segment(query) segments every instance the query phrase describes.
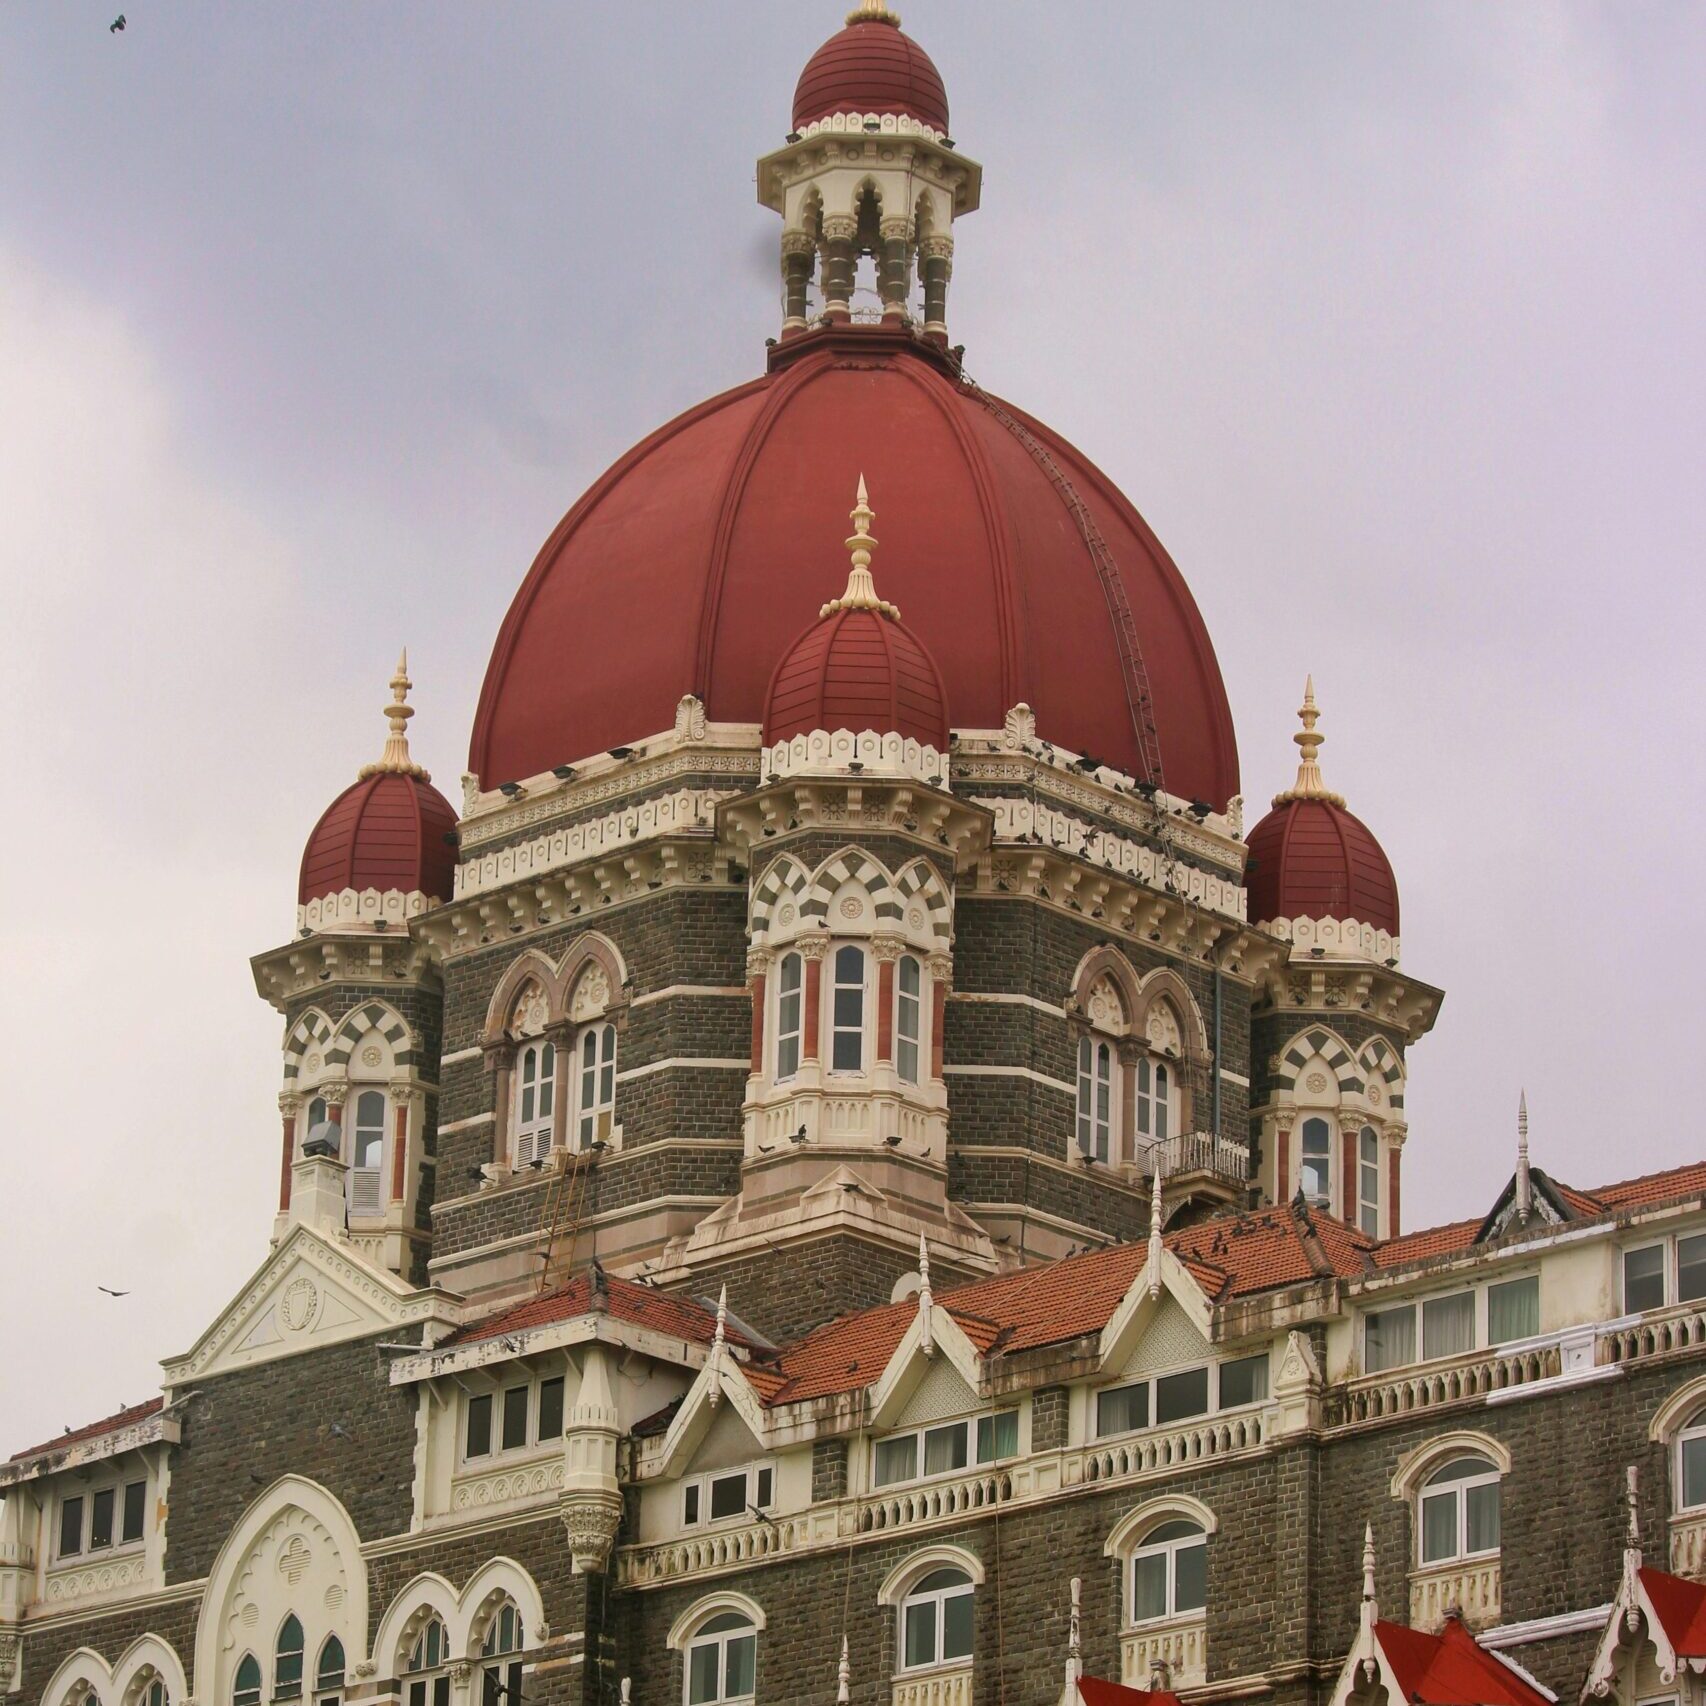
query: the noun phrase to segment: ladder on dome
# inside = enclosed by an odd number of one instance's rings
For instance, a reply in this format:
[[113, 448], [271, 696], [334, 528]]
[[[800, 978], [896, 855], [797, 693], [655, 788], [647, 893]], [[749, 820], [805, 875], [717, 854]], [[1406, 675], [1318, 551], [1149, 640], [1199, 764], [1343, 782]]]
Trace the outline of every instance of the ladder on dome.
[[1128, 707], [1146, 780], [1165, 792], [1159, 737], [1154, 712], [1154, 704], [1135, 621], [1116, 562], [1097, 523], [1071, 481], [1046, 446], [1024, 424], [962, 371], [959, 378], [969, 394], [1024, 447], [1051, 482], [1074, 520], [1092, 558], [1112, 622]]
[[[553, 1172], [542, 1205], [539, 1226], [539, 1271], [536, 1293], [546, 1292], [565, 1275], [561, 1270], [571, 1268], [589, 1179], [597, 1162], [596, 1152], [564, 1149], [551, 1152]], [[559, 1243], [565, 1246], [560, 1264], [558, 1257]]]

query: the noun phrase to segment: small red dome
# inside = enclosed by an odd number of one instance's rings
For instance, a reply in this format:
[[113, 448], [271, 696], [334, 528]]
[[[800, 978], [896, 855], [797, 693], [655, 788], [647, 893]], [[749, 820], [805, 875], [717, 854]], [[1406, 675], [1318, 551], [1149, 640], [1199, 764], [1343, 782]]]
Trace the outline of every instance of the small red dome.
[[299, 900], [301, 904], [349, 889], [421, 893], [440, 902], [451, 898], [456, 860], [455, 846], [445, 838], [456, 828], [456, 814], [446, 799], [420, 775], [383, 771], [355, 782], [335, 799], [318, 821], [305, 849], [300, 870]]
[[1257, 923], [1299, 918], [1353, 921], [1399, 936], [1398, 888], [1389, 861], [1372, 832], [1349, 810], [1324, 798], [1292, 798], [1276, 806], [1249, 834], [1246, 875], [1250, 919]]
[[792, 119], [794, 131], [834, 114], [904, 114], [937, 131], [946, 133], [949, 122], [948, 102], [942, 78], [926, 52], [886, 16], [861, 17], [824, 43], [806, 64], [795, 90]]

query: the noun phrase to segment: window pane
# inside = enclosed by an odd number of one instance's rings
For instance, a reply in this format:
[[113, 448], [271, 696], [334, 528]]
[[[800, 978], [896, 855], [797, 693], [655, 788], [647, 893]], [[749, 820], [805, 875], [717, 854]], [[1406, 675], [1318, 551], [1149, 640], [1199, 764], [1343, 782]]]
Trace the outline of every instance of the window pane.
[[538, 1428], [538, 1439], [542, 1442], [559, 1439], [563, 1431], [564, 1399], [564, 1381], [562, 1377], [555, 1377], [541, 1382], [540, 1391]]
[[1204, 1609], [1206, 1605], [1206, 1542], [1179, 1547], [1176, 1554], [1174, 1612]]
[[1421, 1502], [1422, 1526], [1422, 1562], [1427, 1563], [1451, 1558], [1457, 1555], [1457, 1519], [1458, 1503], [1456, 1490], [1451, 1490], [1424, 1496]]
[[432, 1681], [432, 1696], [433, 1706], [449, 1706], [450, 1692], [450, 1677], [446, 1674], [435, 1677]]
[[1706, 1234], [1677, 1239], [1678, 1274], [1678, 1301], [1696, 1300], [1706, 1295]]
[[917, 1440], [915, 1434], [878, 1442], [875, 1455], [875, 1485], [884, 1486], [913, 1478], [917, 1472]]
[[1687, 1509], [1706, 1504], [1706, 1435], [1683, 1439], [1681, 1449], [1682, 1471], [1682, 1503]]
[[858, 1030], [844, 1031], [835, 1034], [832, 1056], [832, 1069], [839, 1071], [859, 1071], [862, 1066], [862, 1035]]
[[1158, 1425], [1208, 1413], [1208, 1371], [1207, 1366], [1160, 1377], [1156, 1382], [1155, 1418]]
[[492, 1397], [488, 1393], [470, 1397], [468, 1404], [465, 1456], [474, 1457], [488, 1454], [491, 1447]]
[[1018, 1411], [1009, 1409], [990, 1417], [979, 1418], [977, 1425], [977, 1461], [985, 1463], [1014, 1456], [1018, 1453]]
[[1630, 1313], [1663, 1307], [1665, 1299], [1664, 1266], [1664, 1247], [1660, 1244], [1624, 1252], [1624, 1310]]
[[1268, 1359], [1265, 1353], [1224, 1363], [1220, 1367], [1220, 1406], [1224, 1409], [1266, 1400], [1268, 1393]]
[[1500, 1539], [1499, 1486], [1494, 1482], [1466, 1488], [1468, 1550], [1473, 1553], [1498, 1549]]
[[934, 1663], [936, 1658], [936, 1601], [928, 1601], [921, 1603], [907, 1605], [905, 1609], [905, 1665], [909, 1668]]
[[1370, 1313], [1365, 1318], [1365, 1365], [1368, 1372], [1377, 1372], [1415, 1362], [1415, 1311], [1412, 1305], [1400, 1308]]
[[122, 1539], [127, 1543], [139, 1540], [143, 1537], [145, 1516], [146, 1484], [143, 1480], [127, 1483], [124, 1492]]
[[721, 1520], [745, 1512], [747, 1500], [747, 1475], [743, 1470], [735, 1474], [715, 1477], [710, 1484], [710, 1513], [712, 1520]]
[[964, 1468], [967, 1463], [967, 1429], [965, 1423], [955, 1423], [947, 1426], [925, 1430], [924, 1474], [929, 1475], [944, 1473]]
[[528, 1417], [531, 1388], [524, 1385], [507, 1389], [503, 1396], [502, 1449], [509, 1450], [526, 1446], [528, 1438]]
[[689, 1484], [684, 1489], [684, 1523], [695, 1524], [699, 1521], [700, 1511], [700, 1487], [696, 1484]]
[[1150, 1555], [1140, 1555], [1134, 1560], [1133, 1575], [1133, 1619], [1137, 1622], [1166, 1615], [1167, 1556], [1164, 1552]]
[[62, 1500], [60, 1511], [59, 1555], [63, 1557], [77, 1554], [82, 1551], [84, 1501], [80, 1496]]
[[959, 1593], [943, 1601], [943, 1660], [971, 1657], [973, 1646], [974, 1597], [971, 1593]]
[[757, 1486], [754, 1502], [759, 1510], [768, 1510], [773, 1503], [773, 1469], [769, 1466], [764, 1466], [758, 1470], [756, 1478]]
[[720, 1643], [707, 1642], [691, 1648], [689, 1656], [689, 1701], [692, 1706], [717, 1700]]
[[754, 1691], [756, 1637], [752, 1633], [730, 1639], [726, 1645], [725, 1698], [738, 1698], [752, 1695]]
[[335, 1635], [328, 1637], [321, 1650], [317, 1664], [317, 1684], [322, 1689], [342, 1687], [345, 1671], [345, 1654], [340, 1640]]
[[1424, 1300], [1422, 1307], [1424, 1356], [1429, 1359], [1460, 1354], [1474, 1347], [1474, 1298], [1472, 1292]]
[[1148, 1389], [1146, 1385], [1139, 1384], [1104, 1391], [1098, 1395], [1097, 1412], [1097, 1431], [1099, 1438], [1148, 1426]]
[[113, 1544], [116, 1497], [116, 1489], [100, 1489], [92, 1496], [89, 1546], [91, 1550], [108, 1548]]
[[1495, 1345], [1533, 1336], [1539, 1332], [1538, 1276], [1530, 1276], [1524, 1279], [1488, 1286], [1488, 1341]]

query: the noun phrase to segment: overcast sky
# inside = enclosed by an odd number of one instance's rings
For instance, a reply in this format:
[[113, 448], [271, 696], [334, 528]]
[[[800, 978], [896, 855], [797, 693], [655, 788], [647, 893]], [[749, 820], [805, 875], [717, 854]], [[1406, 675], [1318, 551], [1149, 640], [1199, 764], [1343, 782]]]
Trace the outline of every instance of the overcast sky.
[[[406, 640], [416, 683], [415, 747], [454, 801], [485, 657], [510, 596], [554, 521], [610, 459], [675, 411], [757, 372], [776, 319], [776, 222], [754, 203], [752, 161], [782, 140], [794, 78], [845, 3], [260, 5], [15, 0], [0, 4], [0, 753], [4, 772], [0, 1176], [0, 1448], [15, 1449], [143, 1397], [264, 1256], [276, 1191], [280, 1021], [254, 994], [247, 957], [289, 936], [300, 846], [321, 808], [381, 746], [386, 676]], [[1413, 1052], [1404, 1205], [1410, 1225], [1482, 1212], [1510, 1170], [1517, 1090], [1527, 1084], [1538, 1163], [1583, 1186], [1706, 1155], [1691, 1108], [1701, 1044], [1701, 581], [1706, 562], [1706, 122], [1699, 99], [1706, 8], [1691, 4], [1069, 4], [913, 0], [902, 9], [948, 81], [957, 142], [987, 168], [983, 209], [959, 229], [951, 321], [975, 374], [1073, 438], [1122, 485], [1170, 547], [1206, 614], [1234, 705], [1251, 819], [1294, 772], [1294, 710], [1308, 669], [1321, 699], [1325, 775], [1383, 839], [1402, 885], [1406, 968], [1449, 992], [1437, 1030]]]

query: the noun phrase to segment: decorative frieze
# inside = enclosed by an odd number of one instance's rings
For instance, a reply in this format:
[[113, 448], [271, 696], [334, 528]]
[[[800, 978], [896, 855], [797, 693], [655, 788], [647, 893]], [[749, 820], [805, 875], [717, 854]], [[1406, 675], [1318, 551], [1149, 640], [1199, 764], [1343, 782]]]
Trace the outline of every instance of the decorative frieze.
[[834, 730], [816, 730], [764, 749], [766, 777], [787, 777], [828, 774], [846, 776], [850, 766], [858, 766], [860, 774], [913, 779], [934, 786], [946, 786], [948, 760], [933, 747], [894, 732]]
[[299, 931], [313, 932], [342, 929], [371, 929], [377, 926], [400, 927], [438, 903], [420, 891], [378, 890], [370, 888], [362, 891], [347, 889], [315, 899], [297, 908], [297, 924]]
[[1135, 1689], [1171, 1691], [1201, 1685], [1206, 1678], [1207, 1615], [1199, 1612], [1183, 1618], [1128, 1629], [1120, 1635], [1122, 1684]]
[[1476, 1561], [1455, 1561], [1448, 1565], [1418, 1569], [1412, 1573], [1410, 1587], [1410, 1626], [1429, 1632], [1439, 1630], [1447, 1615], [1456, 1611], [1471, 1628], [1483, 1628], [1497, 1621], [1501, 1605], [1501, 1569], [1498, 1557]]
[[892, 1706], [972, 1706], [974, 1668], [968, 1663], [960, 1666], [899, 1677], [893, 1681]]

